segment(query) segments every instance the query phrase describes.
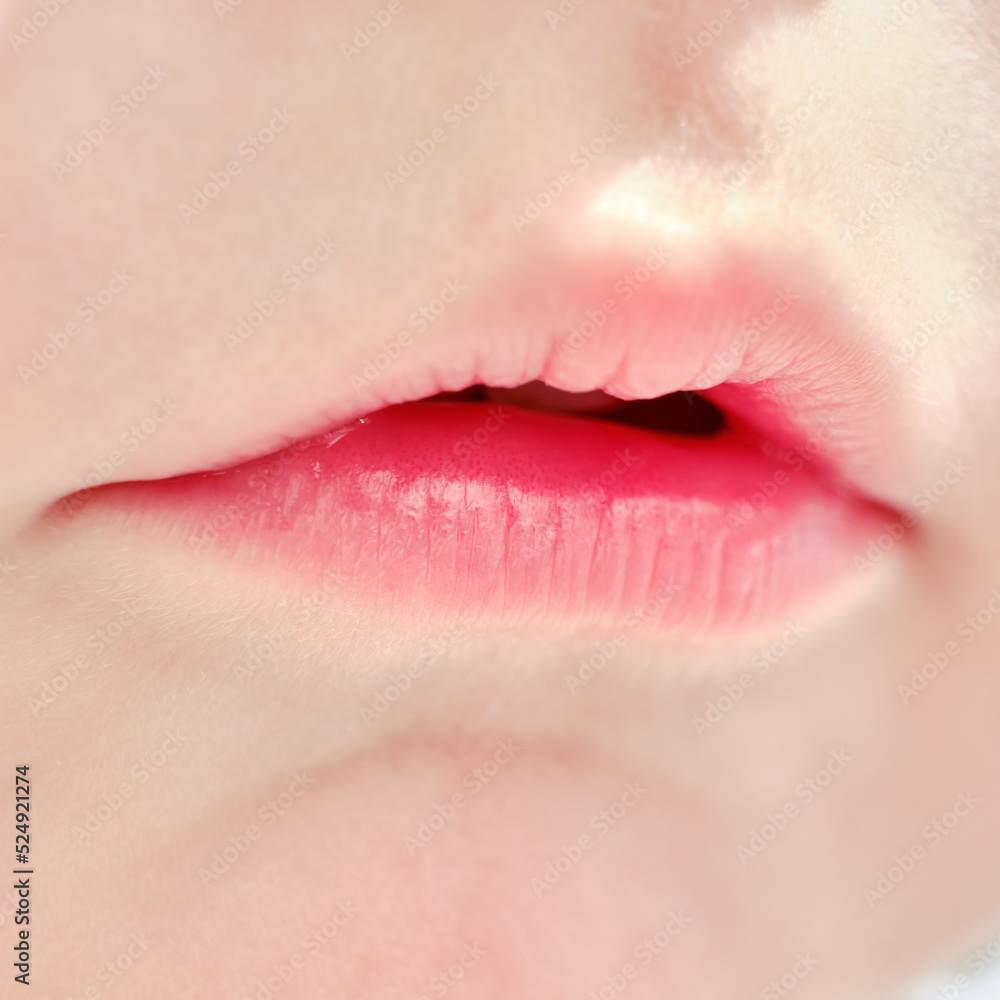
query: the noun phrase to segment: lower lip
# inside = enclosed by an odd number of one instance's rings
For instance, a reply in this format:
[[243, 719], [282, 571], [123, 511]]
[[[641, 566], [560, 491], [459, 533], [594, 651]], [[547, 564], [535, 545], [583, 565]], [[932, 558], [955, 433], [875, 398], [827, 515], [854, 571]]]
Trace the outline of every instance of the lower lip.
[[885, 515], [879, 507], [826, 486], [810, 470], [779, 463], [727, 435], [704, 439], [665, 435], [595, 419], [579, 419], [496, 404], [427, 402], [391, 407], [289, 449], [226, 471], [153, 482], [117, 484], [96, 491], [91, 500], [123, 526], [182, 542], [189, 552], [234, 561], [254, 572], [287, 571], [307, 585], [333, 576], [371, 607], [424, 621], [460, 616], [479, 625], [563, 632], [617, 629], [640, 618], [651, 633], [702, 641], [770, 629], [858, 580], [854, 562]]

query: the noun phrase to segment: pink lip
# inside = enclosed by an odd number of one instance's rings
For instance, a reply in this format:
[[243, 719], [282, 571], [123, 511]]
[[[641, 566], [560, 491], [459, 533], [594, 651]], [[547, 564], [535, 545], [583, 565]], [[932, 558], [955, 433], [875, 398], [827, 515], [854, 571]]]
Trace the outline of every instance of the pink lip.
[[[765, 630], [858, 582], [855, 561], [888, 514], [880, 504], [897, 502], [919, 467], [895, 431], [912, 418], [889, 392], [881, 363], [860, 353], [835, 297], [791, 265], [782, 281], [745, 259], [654, 268], [643, 255], [574, 263], [548, 276], [510, 287], [479, 309], [474, 325], [423, 343], [414, 337], [362, 376], [328, 408], [339, 428], [232, 468], [153, 482], [116, 484], [95, 491], [91, 503], [121, 526], [178, 542], [193, 555], [227, 558], [260, 573], [287, 569], [306, 584], [333, 576], [367, 605], [427, 621], [457, 614], [488, 626], [565, 630], [617, 628], [642, 607], [644, 623], [659, 634], [697, 640]], [[740, 429], [707, 440], [662, 434], [604, 421], [473, 402], [416, 402], [419, 398], [480, 383], [513, 387], [539, 377], [561, 389], [580, 392], [598, 388], [625, 398], [648, 398], [693, 387], [719, 402]]]
[[878, 508], [839, 497], [807, 470], [795, 470], [728, 436], [705, 441], [668, 436], [604, 421], [573, 419], [501, 404], [422, 402], [394, 406], [289, 450], [224, 472], [108, 488], [104, 498], [134, 523], [183, 542], [192, 553], [222, 555], [263, 568], [294, 566], [296, 574], [314, 582], [332, 576], [350, 581], [351, 588], [385, 611], [414, 613], [421, 620], [455, 615], [499, 627], [616, 628], [642, 607], [650, 630], [690, 638], [755, 630], [800, 611], [835, 581], [854, 574], [852, 560], [877, 522]]

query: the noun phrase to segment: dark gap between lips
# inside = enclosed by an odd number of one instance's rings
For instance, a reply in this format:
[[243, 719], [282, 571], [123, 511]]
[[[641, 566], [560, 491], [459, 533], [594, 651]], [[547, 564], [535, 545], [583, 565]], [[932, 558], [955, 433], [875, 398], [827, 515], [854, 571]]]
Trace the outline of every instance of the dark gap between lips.
[[[426, 401], [497, 402], [556, 413], [572, 418], [599, 419], [659, 432], [701, 437], [711, 437], [727, 427], [725, 413], [696, 392], [675, 392], [652, 399], [620, 400], [601, 392], [579, 393], [563, 392], [534, 382], [512, 389], [498, 389], [478, 384], [462, 391], [439, 393]], [[541, 390], [547, 401], [540, 405], [534, 398]]]

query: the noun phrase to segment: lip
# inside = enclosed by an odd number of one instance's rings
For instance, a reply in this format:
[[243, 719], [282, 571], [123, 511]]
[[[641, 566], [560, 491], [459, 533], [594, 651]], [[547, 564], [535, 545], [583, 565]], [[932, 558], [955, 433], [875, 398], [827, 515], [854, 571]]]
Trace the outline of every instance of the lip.
[[[236, 466], [160, 481], [110, 484], [64, 508], [71, 517], [93, 508], [122, 528], [176, 544], [192, 555], [226, 560], [262, 574], [285, 571], [305, 585], [332, 579], [364, 605], [424, 622], [458, 616], [485, 626], [565, 632], [618, 628], [643, 608], [642, 624], [655, 634], [697, 641], [762, 633], [859, 586], [855, 562], [919, 467], [896, 431], [915, 418], [889, 390], [879, 358], [864, 355], [837, 299], [795, 265], [766, 269], [754, 258], [715, 255], [678, 266], [656, 250], [572, 261], [539, 279], [513, 280], [479, 303], [473, 333], [424, 343], [414, 338], [378, 362], [359, 362], [352, 390], [336, 395], [320, 433]], [[720, 404], [736, 428], [707, 440], [502, 404], [426, 401], [428, 396], [481, 383], [513, 387], [537, 378], [572, 393], [599, 389], [627, 400], [695, 388]]]
[[616, 628], [638, 613], [651, 633], [699, 639], [757, 631], [798, 612], [853, 572], [852, 558], [877, 522], [877, 507], [838, 495], [805, 468], [798, 473], [729, 434], [702, 442], [597, 420], [575, 419], [510, 406], [482, 403], [420, 402], [390, 407], [284, 451], [224, 472], [107, 488], [100, 502], [115, 507], [130, 527], [179, 540], [189, 552], [249, 563], [259, 572], [293, 568], [297, 577], [314, 583], [334, 577], [381, 611], [414, 615], [422, 622], [457, 615], [483, 626], [582, 630]]
[[858, 313], [831, 281], [806, 261], [781, 252], [767, 256], [738, 248], [698, 247], [678, 251], [650, 245], [639, 251], [590, 253], [528, 263], [462, 316], [450, 339], [413, 343], [391, 358], [391, 340], [377, 353], [357, 360], [351, 392], [342, 394], [327, 413], [325, 426], [391, 405], [480, 384], [510, 388], [537, 380], [575, 394], [597, 389], [625, 399], [648, 399], [679, 391], [697, 390], [782, 452], [804, 451], [814, 465], [855, 492], [894, 507], [912, 508], [912, 491], [926, 479], [935, 461], [927, 446], [931, 406], [921, 406], [911, 388], [901, 385], [884, 352], [872, 348], [872, 330], [859, 325]]

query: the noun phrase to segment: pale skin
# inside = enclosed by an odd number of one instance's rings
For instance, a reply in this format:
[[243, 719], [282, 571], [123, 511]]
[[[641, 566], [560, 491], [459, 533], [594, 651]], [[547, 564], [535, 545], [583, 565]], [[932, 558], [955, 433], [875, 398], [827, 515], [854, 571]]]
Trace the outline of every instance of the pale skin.
[[[373, 8], [355, 3], [124, 4], [69, 5], [4, 57], [0, 77], [1, 288], [0, 762], [31, 765], [34, 973], [45, 997], [162, 997], [251, 997], [277, 968], [293, 968], [282, 998], [432, 996], [432, 978], [462, 964], [448, 996], [585, 997], [635, 961], [626, 996], [754, 997], [789, 973], [798, 998], [881, 997], [929, 967], [964, 958], [1000, 928], [998, 726], [1000, 630], [988, 608], [1000, 578], [997, 312], [1000, 280], [984, 278], [899, 374], [940, 401], [926, 443], [934, 459], [915, 536], [880, 555], [866, 599], [768, 642], [767, 672], [750, 665], [760, 645], [705, 652], [636, 639], [574, 695], [564, 679], [602, 640], [506, 633], [451, 636], [377, 619], [340, 595], [235, 571], [223, 561], [124, 536], [98, 516], [63, 522], [48, 508], [108, 461], [107, 481], [158, 478], [229, 463], [323, 428], [328, 401], [453, 280], [466, 289], [427, 329], [427, 351], [461, 335], [464, 310], [530, 261], [555, 252], [587, 204], [648, 157], [661, 157], [643, 207], [620, 223], [643, 246], [727, 237], [808, 249], [870, 320], [870, 348], [896, 352], [998, 252], [999, 14], [989, 6], [912, 3], [912, 14], [866, 3], [739, 2], [709, 46], [687, 45], [720, 10], [702, 2], [589, 1], [552, 20], [541, 2], [401, 4], [363, 50], [350, 42]], [[510, 219], [617, 117], [628, 123], [554, 208], [520, 232]], [[898, 687], [951, 641], [960, 651], [926, 688], [905, 699]], [[697, 172], [707, 163], [728, 179], [755, 153], [763, 161], [731, 201]], [[242, 317], [277, 288], [286, 295], [259, 333], [227, 342]], [[436, 148], [428, 162], [398, 184], [384, 175], [428, 135]], [[231, 160], [241, 167], [202, 210], [181, 212]], [[407, 695], [366, 719], [379, 694], [418, 661]], [[112, 126], [88, 156], [66, 152], [105, 118]], [[660, 954], [643, 966], [635, 950], [668, 926]], [[876, 899], [865, 893], [895, 864], [902, 877]], [[573, 863], [541, 890], [536, 882], [561, 856]], [[481, 86], [475, 113], [445, 115]], [[13, 798], [4, 794], [3, 844], [14, 826]], [[14, 3], [5, 32], [37, 8]]]

